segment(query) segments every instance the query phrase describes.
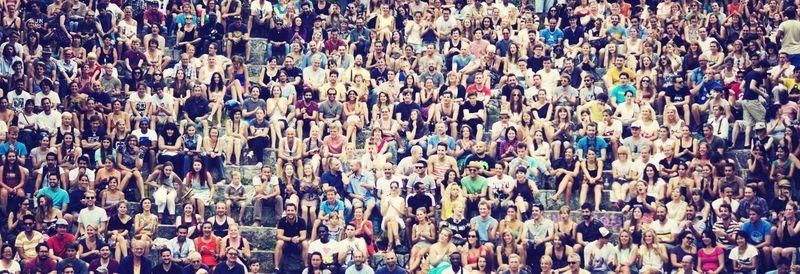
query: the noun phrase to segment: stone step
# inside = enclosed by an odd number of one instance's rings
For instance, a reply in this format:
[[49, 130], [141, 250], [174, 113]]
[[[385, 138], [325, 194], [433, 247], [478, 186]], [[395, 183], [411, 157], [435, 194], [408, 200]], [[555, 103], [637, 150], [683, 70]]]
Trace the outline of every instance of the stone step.
[[[248, 225], [241, 225], [240, 228], [241, 235], [250, 242], [252, 248], [259, 250], [270, 250], [274, 249], [276, 242], [276, 229], [274, 225], [265, 227]], [[621, 212], [602, 211], [593, 213], [594, 217], [599, 220], [610, 230], [617, 233], [622, 227], [625, 218]], [[176, 229], [176, 225], [159, 225], [156, 237], [170, 239], [175, 237]], [[546, 210], [543, 216], [555, 222], [559, 221], [560, 217], [558, 210]], [[580, 211], [571, 211], [571, 218], [574, 220], [581, 220]], [[380, 238], [383, 234], [377, 231], [377, 241], [382, 241]], [[373, 223], [377, 223], [377, 220], [373, 220]]]

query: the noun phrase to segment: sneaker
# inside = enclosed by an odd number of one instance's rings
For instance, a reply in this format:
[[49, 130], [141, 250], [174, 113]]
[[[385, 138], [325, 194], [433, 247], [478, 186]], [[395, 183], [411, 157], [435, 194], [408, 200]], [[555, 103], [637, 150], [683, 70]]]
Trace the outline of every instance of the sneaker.
[[259, 161], [255, 166], [256, 168], [260, 170], [263, 165], [262, 162]]

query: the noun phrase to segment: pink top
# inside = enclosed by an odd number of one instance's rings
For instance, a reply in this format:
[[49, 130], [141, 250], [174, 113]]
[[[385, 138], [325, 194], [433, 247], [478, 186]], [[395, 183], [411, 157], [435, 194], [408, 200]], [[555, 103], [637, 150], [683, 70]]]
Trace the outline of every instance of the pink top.
[[699, 249], [697, 253], [698, 258], [701, 268], [702, 272], [715, 270], [720, 266], [718, 258], [719, 254], [725, 253], [721, 247], [717, 247], [710, 253], [706, 253], [705, 249]]

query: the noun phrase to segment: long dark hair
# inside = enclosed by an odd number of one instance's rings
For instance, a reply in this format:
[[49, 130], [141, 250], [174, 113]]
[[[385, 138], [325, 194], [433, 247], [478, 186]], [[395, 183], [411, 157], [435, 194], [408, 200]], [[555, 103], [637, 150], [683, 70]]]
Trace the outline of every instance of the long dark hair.
[[[193, 178], [195, 176], [199, 176], [200, 185], [202, 186], [206, 186], [208, 185], [207, 176], [206, 176], [208, 172], [207, 172], [206, 168], [203, 164], [203, 163], [202, 159], [198, 157], [194, 157], [192, 161], [192, 166], [189, 167], [189, 171], [186, 176], [187, 180], [190, 185]], [[195, 171], [193, 167], [194, 162], [195, 163], [200, 163], [201, 167], [200, 171]]]
[[[13, 172], [18, 180], [21, 180], [21, 171], [19, 163], [19, 159], [17, 157], [17, 161], [16, 159], [13, 164], [8, 161], [9, 160], [4, 161], [3, 166], [3, 172], [2, 177], [4, 181], [6, 177], [9, 172]], [[15, 155], [17, 154], [15, 150], [11, 149], [6, 154], [6, 159], [8, 159], [8, 155], [14, 154]], [[21, 182], [21, 181], [18, 183], [27, 183], [25, 182]]]
[[[112, 156], [113, 154], [114, 147], [114, 143], [109, 135], [105, 135], [101, 140], [101, 147], [99, 148], [100, 156], [100, 161], [102, 161], [108, 157]], [[108, 140], [109, 144], [108, 148], [104, 148], [102, 144], [102, 142]]]
[[445, 173], [443, 182], [444, 182], [446, 188], [446, 185], [449, 181], [450, 177], [450, 174], [453, 173], [455, 174], [455, 181], [457, 182], [459, 181], [459, 177], [458, 172], [454, 171], [456, 170], [448, 169]]
[[[220, 90], [224, 88], [224, 83], [222, 77], [222, 75], [218, 72], [216, 72], [212, 74], [211, 81], [208, 88], [209, 88], [209, 91], [215, 91]], [[219, 76], [219, 80], [215, 82], [214, 79], [215, 76]]]
[[[323, 256], [322, 257], [322, 253], [314, 251], [316, 252], [312, 252], [308, 257], [308, 267], [306, 272], [309, 274], [313, 274], [315, 269], [311, 262], [312, 258], [315, 256], [319, 256], [321, 261]], [[324, 267], [323, 263], [321, 263], [320, 265], [320, 269], [321, 271]]]
[[[649, 164], [647, 164], [642, 172], [642, 179], [648, 183], [649, 184], [651, 180], [655, 181], [660, 178], [659, 172], [655, 165], [651, 163]], [[652, 178], [648, 176], [646, 172], [647, 168], [651, 168], [654, 170], [654, 174]]]

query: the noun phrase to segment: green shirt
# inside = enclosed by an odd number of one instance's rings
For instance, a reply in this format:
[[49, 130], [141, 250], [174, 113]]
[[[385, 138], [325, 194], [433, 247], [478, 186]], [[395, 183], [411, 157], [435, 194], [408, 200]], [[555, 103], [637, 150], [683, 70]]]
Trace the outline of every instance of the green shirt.
[[482, 190], [488, 188], [487, 179], [481, 176], [477, 176], [474, 180], [469, 176], [468, 176], [461, 179], [461, 184], [466, 190], [468, 194], [481, 194]]

